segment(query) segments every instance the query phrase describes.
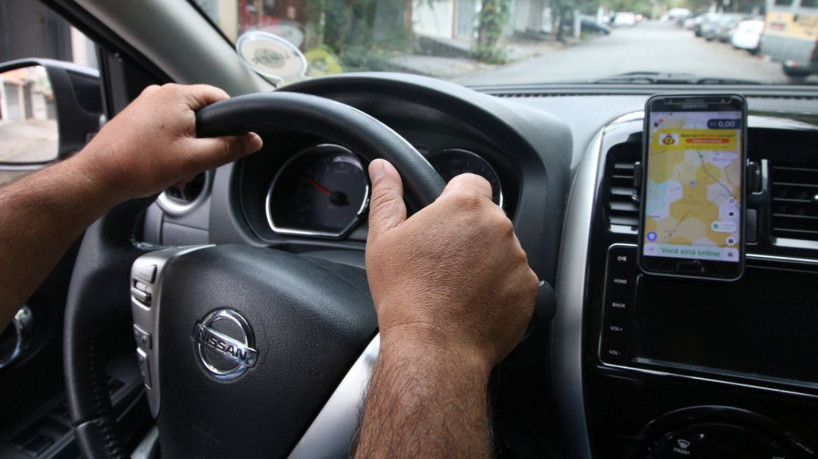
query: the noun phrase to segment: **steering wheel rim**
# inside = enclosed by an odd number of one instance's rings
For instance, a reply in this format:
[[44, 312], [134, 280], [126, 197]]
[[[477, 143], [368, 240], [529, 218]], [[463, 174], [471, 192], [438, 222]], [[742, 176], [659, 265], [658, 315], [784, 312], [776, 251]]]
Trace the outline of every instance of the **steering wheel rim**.
[[[124, 294], [131, 287], [130, 268], [134, 261], [149, 250], [134, 241], [133, 230], [140, 213], [153, 201], [152, 197], [128, 202], [114, 209], [88, 229], [81, 245], [72, 277], [66, 308], [64, 358], [69, 406], [80, 450], [87, 457], [121, 457], [126, 455], [122, 440], [118, 434], [104, 370], [107, 334], [130, 336], [130, 306]], [[445, 184], [429, 163], [405, 140], [392, 130], [363, 112], [341, 103], [311, 95], [277, 92], [241, 96], [205, 107], [197, 113], [197, 136], [204, 137], [239, 134], [246, 132], [298, 132], [317, 135], [350, 148], [367, 160], [385, 158], [394, 164], [403, 178], [407, 200], [418, 209], [433, 202], [441, 193]]]

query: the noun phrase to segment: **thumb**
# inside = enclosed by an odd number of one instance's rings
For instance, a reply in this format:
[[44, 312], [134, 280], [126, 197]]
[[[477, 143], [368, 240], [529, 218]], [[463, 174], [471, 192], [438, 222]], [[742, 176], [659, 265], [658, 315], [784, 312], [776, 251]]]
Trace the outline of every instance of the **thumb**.
[[373, 239], [387, 231], [398, 226], [405, 221], [407, 212], [403, 197], [403, 190], [401, 178], [394, 166], [382, 159], [376, 159], [369, 164], [369, 173], [372, 184], [372, 196], [370, 201], [369, 224], [369, 238]]
[[258, 151], [263, 145], [261, 138], [256, 133], [248, 133], [243, 135], [193, 139], [197, 158], [197, 167], [201, 169], [211, 169], [236, 160], [251, 153]]

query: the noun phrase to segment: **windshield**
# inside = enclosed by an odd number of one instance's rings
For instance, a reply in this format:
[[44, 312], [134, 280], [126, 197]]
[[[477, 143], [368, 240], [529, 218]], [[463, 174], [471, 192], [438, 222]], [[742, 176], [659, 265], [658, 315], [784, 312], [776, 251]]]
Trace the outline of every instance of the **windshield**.
[[397, 71], [427, 75], [467, 85], [496, 85], [565, 82], [612, 83], [806, 84], [818, 82], [818, 6], [816, 0], [598, 0], [195, 0], [195, 4], [234, 44], [245, 32], [260, 31], [279, 35], [301, 51], [308, 65], [307, 77], [354, 71]]

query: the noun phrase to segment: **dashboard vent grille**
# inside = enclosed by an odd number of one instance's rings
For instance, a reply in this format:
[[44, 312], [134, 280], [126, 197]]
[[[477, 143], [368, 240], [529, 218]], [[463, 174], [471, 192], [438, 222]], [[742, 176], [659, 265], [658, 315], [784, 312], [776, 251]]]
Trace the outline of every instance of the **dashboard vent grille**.
[[789, 164], [771, 164], [770, 172], [772, 205], [772, 222], [773, 236], [781, 238], [818, 241], [818, 168], [813, 168]]
[[635, 194], [634, 183], [634, 162], [614, 162], [609, 172], [609, 214], [611, 227], [618, 226], [630, 226], [633, 231], [638, 225], [639, 208], [638, 203], [634, 198]]
[[181, 187], [175, 186], [168, 188], [165, 192], [169, 198], [182, 204], [189, 204], [194, 202], [201, 195], [204, 190], [205, 182], [205, 173], [200, 173], [191, 180], [183, 184]]
[[191, 211], [205, 200], [209, 193], [211, 178], [211, 172], [204, 172], [197, 175], [192, 179], [180, 187], [174, 186], [167, 189], [160, 194], [157, 200], [157, 204], [167, 213], [172, 215], [179, 216], [183, 215]]

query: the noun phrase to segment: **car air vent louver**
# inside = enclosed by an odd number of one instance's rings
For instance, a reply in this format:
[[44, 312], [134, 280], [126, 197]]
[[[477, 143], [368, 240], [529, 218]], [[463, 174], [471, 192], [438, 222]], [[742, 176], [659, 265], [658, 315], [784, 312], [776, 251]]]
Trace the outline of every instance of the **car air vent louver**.
[[634, 163], [630, 162], [618, 162], [613, 164], [613, 172], [610, 176], [609, 205], [610, 225], [632, 226], [635, 227], [638, 225], [638, 216], [639, 210], [638, 203], [634, 198], [634, 190], [633, 186], [634, 176]]
[[635, 233], [638, 227], [639, 203], [634, 197], [636, 193], [634, 186], [634, 168], [639, 156], [639, 143], [624, 143], [611, 148], [607, 156], [605, 181], [607, 189], [603, 198], [607, 199], [609, 226], [612, 232], [629, 233]]
[[162, 192], [157, 200], [158, 205], [167, 213], [174, 215], [182, 215], [188, 213], [206, 199], [209, 190], [210, 176], [210, 172], [205, 172], [197, 175], [191, 180], [180, 187], [174, 186], [169, 188]]
[[205, 174], [202, 173], [195, 176], [195, 178], [185, 184], [181, 187], [174, 186], [169, 188], [165, 191], [167, 197], [182, 204], [189, 204], [194, 202], [200, 195], [203, 192], [205, 183]]
[[772, 235], [778, 238], [818, 241], [818, 167], [808, 167], [801, 165], [780, 163], [771, 163], [770, 174], [771, 189]]

